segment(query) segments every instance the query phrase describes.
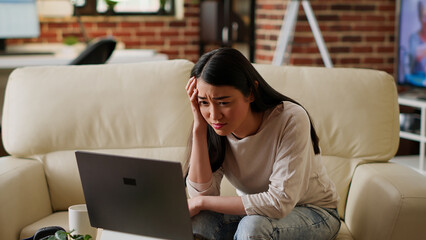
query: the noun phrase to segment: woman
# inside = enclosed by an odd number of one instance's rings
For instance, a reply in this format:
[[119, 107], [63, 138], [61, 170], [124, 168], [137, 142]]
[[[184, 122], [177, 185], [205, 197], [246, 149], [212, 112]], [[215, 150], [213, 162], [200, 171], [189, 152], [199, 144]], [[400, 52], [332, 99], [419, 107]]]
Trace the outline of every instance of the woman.
[[[193, 221], [194, 236], [201, 239], [334, 239], [340, 227], [340, 222], [337, 212], [338, 197], [334, 185], [328, 177], [321, 161], [318, 139], [307, 112], [295, 101], [279, 93], [268, 85], [252, 65], [239, 51], [229, 48], [221, 48], [203, 55], [194, 67], [186, 88], [192, 108], [194, 118], [187, 184], [189, 196], [188, 205]], [[238, 197], [221, 197], [219, 188], [223, 174], [237, 188]]]

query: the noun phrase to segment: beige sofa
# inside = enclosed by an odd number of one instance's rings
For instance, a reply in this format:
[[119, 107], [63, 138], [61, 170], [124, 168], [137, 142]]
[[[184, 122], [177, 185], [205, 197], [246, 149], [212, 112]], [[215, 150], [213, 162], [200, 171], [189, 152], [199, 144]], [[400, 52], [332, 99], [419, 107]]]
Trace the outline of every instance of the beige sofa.
[[[11, 74], [7, 87], [2, 123], [2, 135], [5, 148], [11, 156], [0, 158], [0, 240], [15, 240], [30, 236], [42, 226], [59, 225], [67, 228], [67, 208], [71, 205], [85, 202], [74, 155], [75, 149], [180, 161], [185, 160], [188, 135], [192, 121], [192, 115], [184, 88], [194, 63], [182, 60], [160, 62], [90, 66], [35, 67], [18, 69]], [[341, 200], [339, 207], [343, 225], [337, 239], [383, 240], [388, 239], [426, 239], [426, 178], [413, 170], [388, 162], [394, 155], [398, 147], [399, 133], [397, 94], [393, 78], [384, 72], [358, 69], [335, 69], [300, 67], [279, 67], [267, 65], [256, 65], [257, 69], [272, 86], [301, 102], [309, 111], [317, 128], [324, 160], [329, 174], [336, 184]], [[225, 182], [223, 194], [232, 195], [236, 192]]]

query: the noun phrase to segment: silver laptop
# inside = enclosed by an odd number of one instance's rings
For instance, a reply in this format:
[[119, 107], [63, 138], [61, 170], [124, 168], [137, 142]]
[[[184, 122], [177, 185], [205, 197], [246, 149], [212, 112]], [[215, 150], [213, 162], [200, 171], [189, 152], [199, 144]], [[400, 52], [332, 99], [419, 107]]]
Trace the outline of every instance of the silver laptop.
[[156, 160], [77, 151], [76, 157], [91, 226], [114, 232], [129, 234], [133, 236], [143, 236], [164, 239], [188, 240], [193, 238], [190, 215], [188, 209], [181, 164], [176, 162]]

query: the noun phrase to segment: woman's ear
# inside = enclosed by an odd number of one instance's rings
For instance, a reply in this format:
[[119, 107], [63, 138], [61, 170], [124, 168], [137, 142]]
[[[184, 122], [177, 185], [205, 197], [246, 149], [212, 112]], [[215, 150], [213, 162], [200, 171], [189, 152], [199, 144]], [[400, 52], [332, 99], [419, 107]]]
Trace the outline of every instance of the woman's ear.
[[256, 79], [254, 82], [255, 88], [258, 88], [259, 83]]

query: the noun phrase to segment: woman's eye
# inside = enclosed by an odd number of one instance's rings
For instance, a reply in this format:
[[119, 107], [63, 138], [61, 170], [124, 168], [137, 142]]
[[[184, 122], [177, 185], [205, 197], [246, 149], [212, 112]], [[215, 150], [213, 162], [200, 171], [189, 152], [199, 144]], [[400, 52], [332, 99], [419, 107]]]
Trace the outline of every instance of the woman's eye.
[[208, 105], [208, 102], [206, 101], [199, 101], [199, 105]]
[[218, 104], [223, 106], [229, 104], [229, 102], [218, 102], [220, 103]]

